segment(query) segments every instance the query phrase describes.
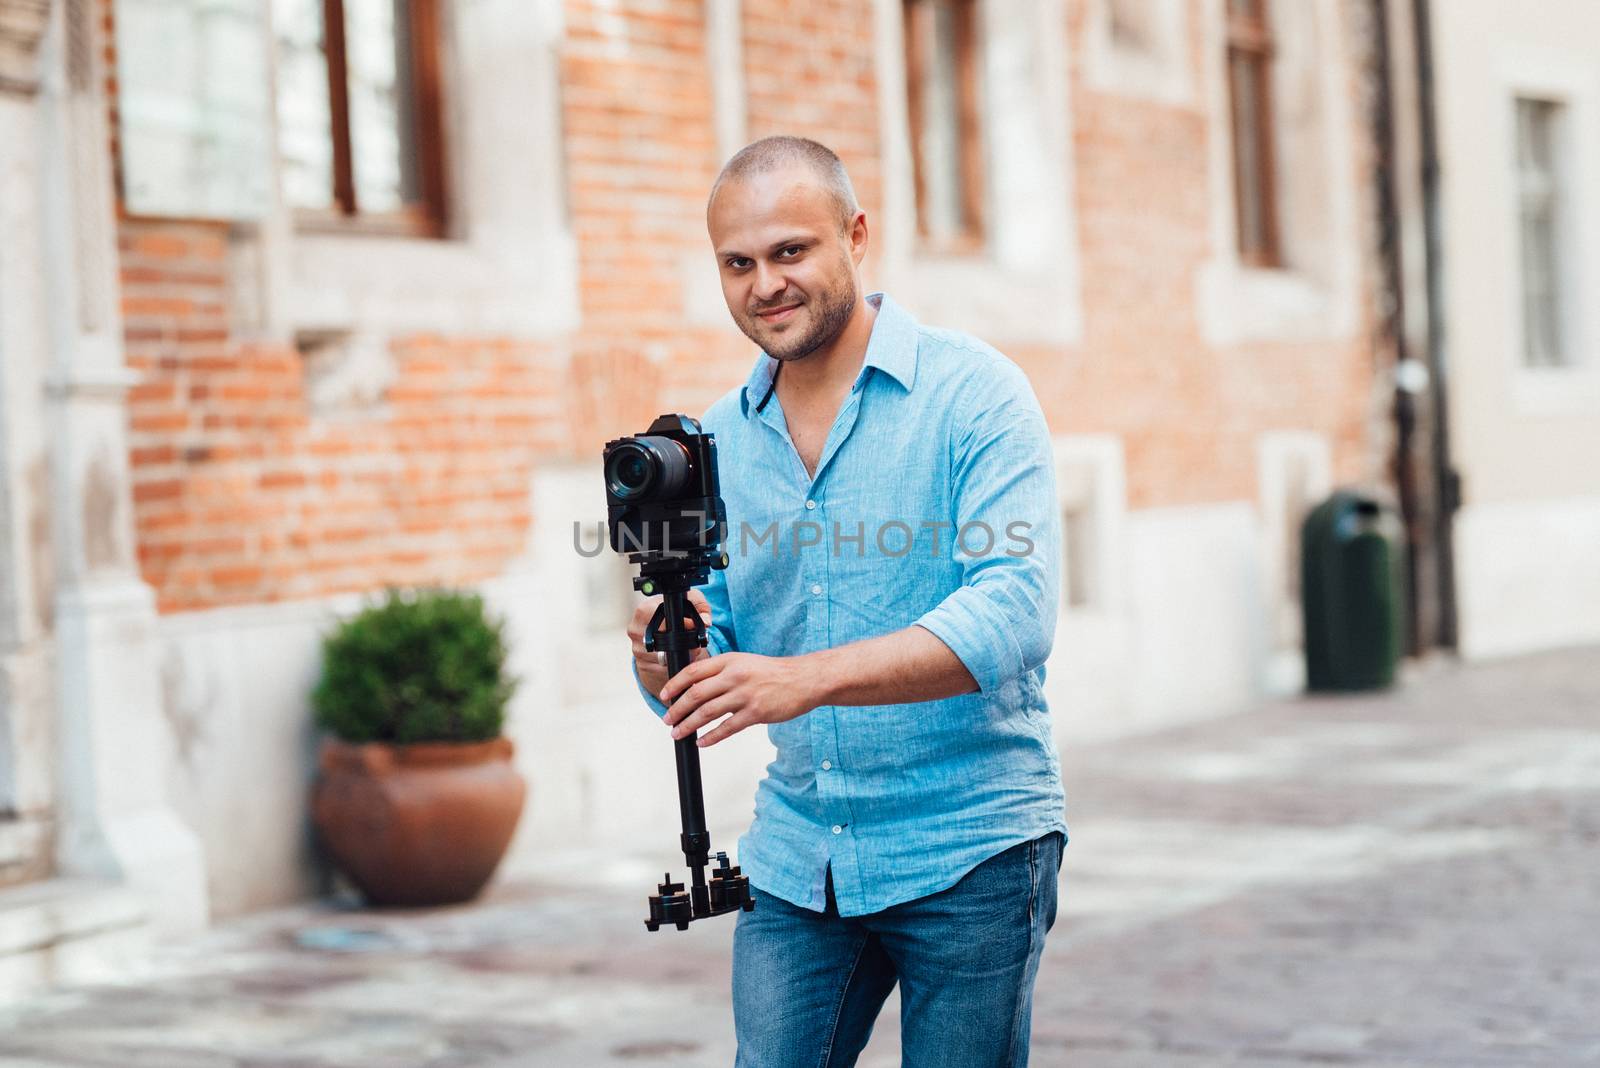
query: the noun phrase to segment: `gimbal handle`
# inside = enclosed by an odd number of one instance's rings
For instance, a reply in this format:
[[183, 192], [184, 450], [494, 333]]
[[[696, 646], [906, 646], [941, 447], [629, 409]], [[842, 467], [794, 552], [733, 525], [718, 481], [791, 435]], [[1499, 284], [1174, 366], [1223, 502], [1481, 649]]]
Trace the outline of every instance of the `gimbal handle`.
[[[692, 921], [740, 909], [754, 910], [748, 882], [738, 866], [730, 865], [726, 853], [716, 853], [717, 865], [708, 884], [704, 870], [710, 861], [710, 838], [706, 825], [697, 733], [692, 733], [674, 742], [682, 832], [680, 842], [692, 879], [686, 895], [684, 884], [673, 882], [668, 872], [649, 902], [649, 916], [644, 922], [651, 932], [668, 923], [684, 931]], [[694, 650], [707, 645], [706, 629], [698, 613], [691, 609], [687, 597], [691, 576], [680, 573], [652, 574], [647, 572], [634, 580], [635, 588], [646, 594], [660, 593], [663, 598], [646, 630], [644, 643], [647, 650], [664, 652], [669, 679], [690, 664]], [[692, 625], [684, 627], [685, 617]]]

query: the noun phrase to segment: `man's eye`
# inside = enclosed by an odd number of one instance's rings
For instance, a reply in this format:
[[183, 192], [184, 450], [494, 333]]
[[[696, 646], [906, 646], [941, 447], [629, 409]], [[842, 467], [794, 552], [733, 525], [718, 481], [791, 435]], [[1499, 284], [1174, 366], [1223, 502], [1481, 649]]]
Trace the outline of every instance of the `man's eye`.
[[780, 251], [780, 255], [789, 255], [790, 253], [794, 253], [798, 254], [802, 250], [801, 246], [789, 246]]
[[727, 261], [727, 266], [733, 269], [742, 269], [749, 261], [743, 258], [732, 258]]

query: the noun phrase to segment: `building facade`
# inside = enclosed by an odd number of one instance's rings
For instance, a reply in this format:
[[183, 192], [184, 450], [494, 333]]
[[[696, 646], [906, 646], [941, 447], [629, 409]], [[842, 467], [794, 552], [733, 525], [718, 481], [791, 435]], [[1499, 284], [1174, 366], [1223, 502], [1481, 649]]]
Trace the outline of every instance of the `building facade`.
[[[672, 763], [633, 691], [623, 631], [634, 598], [620, 560], [579, 553], [604, 515], [599, 448], [664, 411], [698, 412], [745, 376], [755, 354], [730, 323], [703, 228], [704, 199], [723, 159], [755, 137], [788, 132], [821, 139], [845, 159], [873, 231], [866, 276], [927, 322], [974, 332], [1014, 358], [1033, 380], [1054, 436], [1067, 557], [1049, 694], [1062, 744], [1204, 716], [1299, 684], [1296, 530], [1308, 506], [1335, 486], [1387, 483], [1392, 346], [1383, 328], [1370, 104], [1374, 4], [1361, 0], [514, 0], [0, 0], [0, 451], [4, 524], [0, 526], [0, 888], [0, 986], [89, 973], [150, 932], [176, 931], [326, 889], [305, 818], [315, 740], [307, 706], [322, 632], [383, 584], [475, 585], [508, 620], [521, 686], [508, 723], [532, 792], [506, 873], [540, 872], [590, 847], [672, 846], [677, 829], [650, 823], [674, 791]], [[707, 801], [715, 828], [742, 824], [768, 745], [751, 731], [706, 758]]]
[[1600, 259], [1600, 213], [1592, 195], [1600, 175], [1600, 11], [1582, 0], [1550, 0], [1520, 11], [1486, 0], [1434, 5], [1431, 28], [1441, 276], [1437, 281], [1440, 360], [1450, 431], [1449, 453], [1461, 487], [1453, 531], [1460, 648], [1468, 656], [1504, 655], [1600, 641], [1600, 464], [1600, 307], [1592, 297]]

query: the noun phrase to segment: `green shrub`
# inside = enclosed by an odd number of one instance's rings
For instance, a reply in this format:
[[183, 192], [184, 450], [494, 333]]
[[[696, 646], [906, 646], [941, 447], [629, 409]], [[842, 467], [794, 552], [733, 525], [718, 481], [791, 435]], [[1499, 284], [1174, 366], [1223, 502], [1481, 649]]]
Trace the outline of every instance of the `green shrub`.
[[384, 598], [338, 626], [323, 642], [324, 673], [312, 696], [317, 725], [347, 742], [464, 742], [488, 740], [501, 733], [505, 706], [516, 684], [504, 674], [505, 650], [502, 621], [489, 618], [479, 595], [445, 590], [428, 590], [406, 593], [391, 589]]

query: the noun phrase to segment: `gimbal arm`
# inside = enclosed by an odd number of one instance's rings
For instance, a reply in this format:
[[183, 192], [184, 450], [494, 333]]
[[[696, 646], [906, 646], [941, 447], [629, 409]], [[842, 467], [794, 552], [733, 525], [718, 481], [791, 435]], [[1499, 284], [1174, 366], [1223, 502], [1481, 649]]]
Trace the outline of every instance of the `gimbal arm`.
[[[717, 865], [708, 884], [705, 871], [710, 859], [710, 837], [707, 831], [697, 735], [693, 733], [674, 742], [682, 832], [680, 842], [692, 881], [687, 895], [682, 884], [672, 882], [669, 872], [649, 900], [650, 917], [644, 923], [653, 932], [666, 922], [686, 930], [690, 921], [741, 909], [751, 911], [754, 907], [747, 880], [738, 867], [730, 865], [726, 853], [716, 853]], [[705, 629], [698, 613], [689, 609], [687, 575], [645, 575], [635, 579], [635, 587], [644, 594], [661, 593], [663, 599], [647, 628], [644, 641], [647, 650], [664, 652], [669, 679], [690, 664], [694, 650], [707, 644]], [[684, 626], [685, 617], [691, 621], [689, 628]]]

